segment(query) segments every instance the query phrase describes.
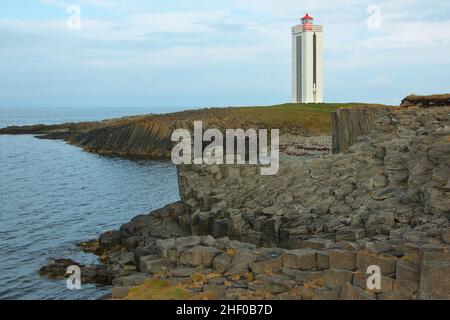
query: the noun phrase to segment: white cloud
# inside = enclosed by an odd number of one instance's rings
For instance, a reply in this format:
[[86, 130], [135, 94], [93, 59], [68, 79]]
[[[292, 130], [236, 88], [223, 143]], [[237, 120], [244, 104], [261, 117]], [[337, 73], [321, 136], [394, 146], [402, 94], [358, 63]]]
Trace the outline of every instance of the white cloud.
[[155, 32], [172, 33], [207, 33], [214, 32], [210, 25], [227, 18], [228, 12], [226, 11], [209, 11], [207, 12], [180, 12], [158, 13], [147, 13], [131, 15], [127, 20], [128, 28], [132, 29], [143, 34]]
[[447, 21], [437, 22], [432, 21], [428, 22], [405, 22], [387, 25], [383, 30], [386, 33], [380, 36], [371, 38], [363, 41], [364, 45], [370, 48], [381, 47], [385, 48], [388, 47], [393, 47], [428, 46], [436, 44], [441, 45], [450, 44], [450, 20]]
[[[249, 85], [238, 80], [249, 76], [245, 71], [248, 66], [272, 74], [274, 79], [285, 79], [285, 86], [289, 88], [290, 66], [291, 26], [298, 23], [301, 16], [307, 12], [325, 27], [326, 75], [335, 88], [340, 88], [342, 74], [360, 80], [351, 86], [376, 86], [380, 89], [399, 86], [393, 79], [402, 79], [401, 74], [422, 65], [430, 66], [437, 72], [449, 67], [448, 54], [450, 50], [450, 2], [434, 0], [318, 0], [314, 1], [286, 0], [181, 0], [168, 2], [163, 0], [146, 1], [138, 0], [121, 1], [117, 0], [40, 0], [45, 4], [61, 8], [61, 17], [31, 20], [20, 17], [0, 20], [0, 43], [2, 47], [0, 54], [0, 64], [22, 63], [26, 66], [44, 66], [45, 62], [89, 67], [94, 70], [137, 69], [153, 68], [184, 69], [204, 71], [201, 79], [217, 79], [210, 82], [219, 82], [220, 76], [215, 73], [218, 67], [232, 70], [237, 74], [228, 75], [228, 79], [236, 79], [236, 90]], [[72, 2], [82, 7], [82, 29], [74, 31], [66, 30], [66, 8]], [[382, 13], [382, 25], [380, 30], [370, 30], [366, 28], [367, 8], [371, 4], [379, 5]], [[267, 76], [266, 88], [272, 86]], [[283, 84], [277, 83], [278, 89]], [[232, 86], [231, 80], [226, 84]]]

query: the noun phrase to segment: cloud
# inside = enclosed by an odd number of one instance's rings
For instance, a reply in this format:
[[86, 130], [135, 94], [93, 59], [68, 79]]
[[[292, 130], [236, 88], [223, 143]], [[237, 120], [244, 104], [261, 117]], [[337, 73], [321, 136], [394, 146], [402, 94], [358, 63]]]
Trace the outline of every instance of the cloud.
[[[22, 12], [0, 19], [0, 67], [7, 78], [15, 78], [14, 70], [24, 70], [22, 76], [34, 77], [48, 73], [57, 78], [59, 69], [83, 70], [86, 77], [96, 78], [98, 74], [111, 72], [111, 81], [122, 74], [129, 74], [129, 89], [140, 84], [134, 80], [147, 77], [164, 79], [172, 86], [182, 87], [202, 101], [195, 85], [207, 81], [221, 99], [226, 100], [230, 91], [220, 94], [221, 86], [237, 90], [244, 101], [258, 100], [262, 93], [254, 91], [251, 80], [266, 88], [263, 96], [282, 101], [289, 101], [290, 81], [291, 28], [305, 12], [310, 13], [325, 29], [326, 98], [330, 100], [351, 100], [356, 91], [370, 99], [370, 90], [374, 85], [381, 90], [405, 91], [396, 80], [411, 76], [421, 66], [426, 66], [439, 75], [441, 82], [436, 90], [450, 83], [441, 74], [449, 71], [450, 33], [450, 2], [434, 0], [322, 0], [310, 1], [288, 0], [175, 0], [171, 1], [113, 0], [40, 0], [40, 15], [24, 16]], [[76, 4], [81, 6], [82, 30], [71, 30], [66, 29], [67, 5]], [[381, 30], [369, 30], [366, 25], [368, 6], [375, 4], [381, 9], [382, 21]], [[352, 83], [352, 91], [343, 85], [345, 81]], [[402, 98], [392, 93], [390, 100]], [[46, 8], [51, 8], [53, 13], [46, 15]], [[413, 87], [413, 82], [407, 84]]]
[[420, 46], [421, 47], [435, 45], [446, 45], [450, 43], [450, 20], [445, 21], [414, 22], [404, 22], [386, 26], [383, 35], [364, 40], [364, 45], [370, 48], [384, 47], [383, 48]]

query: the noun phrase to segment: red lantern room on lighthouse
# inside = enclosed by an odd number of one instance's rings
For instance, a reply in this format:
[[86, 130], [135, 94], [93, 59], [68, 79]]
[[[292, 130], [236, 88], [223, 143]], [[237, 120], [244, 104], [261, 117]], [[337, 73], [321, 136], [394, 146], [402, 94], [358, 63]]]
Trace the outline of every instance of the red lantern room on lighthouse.
[[312, 24], [314, 19], [313, 17], [309, 16], [308, 12], [301, 20], [302, 22], [302, 24], [306, 24], [308, 23]]
[[301, 17], [302, 29], [305, 30], [312, 30], [312, 27], [314, 18], [308, 15], [310, 14], [306, 13], [306, 14], [302, 19]]

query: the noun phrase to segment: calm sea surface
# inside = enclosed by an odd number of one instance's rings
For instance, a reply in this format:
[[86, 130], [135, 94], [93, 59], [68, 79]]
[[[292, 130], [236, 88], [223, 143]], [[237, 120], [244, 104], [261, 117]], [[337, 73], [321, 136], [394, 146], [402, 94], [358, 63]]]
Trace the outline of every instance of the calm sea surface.
[[[81, 290], [72, 291], [67, 289], [64, 281], [50, 281], [39, 276], [37, 270], [51, 258], [70, 258], [85, 263], [96, 262], [96, 256], [80, 253], [74, 243], [98, 237], [100, 233], [116, 228], [137, 215], [143, 214], [179, 199], [175, 167], [170, 162], [136, 161], [105, 157], [87, 153], [62, 141], [41, 140], [29, 135], [19, 136], [0, 136], [0, 299], [94, 299], [107, 293], [110, 288], [100, 288], [90, 285], [83, 285]], [[156, 109], [109, 109], [105, 108], [91, 109], [0, 109], [0, 127], [41, 123], [48, 124], [98, 120], [115, 117], [165, 111]]]

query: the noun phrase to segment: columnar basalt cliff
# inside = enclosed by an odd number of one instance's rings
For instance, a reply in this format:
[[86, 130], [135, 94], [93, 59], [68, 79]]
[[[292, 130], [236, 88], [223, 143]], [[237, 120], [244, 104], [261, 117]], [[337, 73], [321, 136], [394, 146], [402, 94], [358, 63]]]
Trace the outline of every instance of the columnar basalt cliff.
[[388, 113], [390, 108], [353, 108], [349, 109], [340, 109], [332, 113], [332, 152], [336, 154], [342, 152], [346, 152], [350, 146], [357, 142], [358, 138], [363, 135], [367, 135], [372, 129], [374, 125], [374, 121], [381, 116]]
[[[334, 241], [352, 241], [378, 235], [404, 237], [413, 234], [427, 239], [427, 234], [435, 238], [447, 230], [447, 216], [450, 212], [449, 154], [450, 150], [450, 108], [445, 107], [430, 109], [411, 108], [391, 111], [374, 122], [374, 128], [369, 135], [359, 137], [361, 141], [350, 148], [348, 153], [326, 156], [321, 159], [284, 162], [278, 175], [274, 177], [259, 177], [255, 167], [235, 166], [191, 166], [179, 168], [181, 195], [191, 215], [193, 230], [201, 234], [228, 235], [251, 241], [258, 245], [272, 245], [294, 248], [306, 238], [323, 236]], [[211, 229], [201, 229], [206, 225]], [[211, 221], [199, 223], [205, 219]]]
[[[361, 125], [361, 134], [345, 153], [326, 155], [319, 159], [282, 161], [279, 173], [275, 176], [259, 176], [257, 166], [178, 166], [181, 202], [136, 218], [116, 231], [107, 232], [89, 248], [101, 255], [114, 277], [113, 298], [153, 298], [150, 294], [153, 281], [163, 281], [184, 291], [188, 298], [259, 299], [450, 299], [450, 101], [431, 107], [422, 103], [383, 111], [372, 118], [371, 126]], [[379, 266], [381, 273], [381, 289], [371, 290], [367, 287], [368, 269], [372, 265]], [[357, 110], [355, 120], [362, 114]]]

